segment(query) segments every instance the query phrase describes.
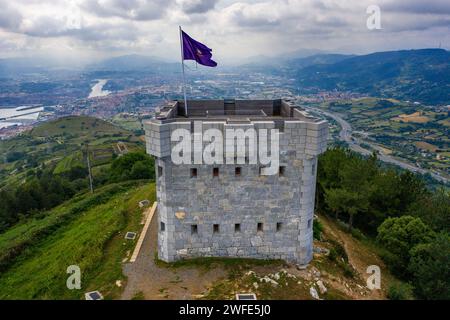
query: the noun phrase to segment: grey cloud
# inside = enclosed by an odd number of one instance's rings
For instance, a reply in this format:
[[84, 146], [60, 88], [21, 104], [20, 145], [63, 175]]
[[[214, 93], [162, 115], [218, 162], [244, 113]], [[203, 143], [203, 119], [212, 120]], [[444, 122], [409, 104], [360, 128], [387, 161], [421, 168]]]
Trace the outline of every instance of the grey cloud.
[[184, 12], [189, 14], [198, 13], [204, 13], [214, 8], [218, 1], [219, 0], [185, 0], [181, 2], [181, 6]]
[[81, 8], [90, 13], [102, 17], [119, 17], [131, 20], [139, 20], [143, 21], [148, 20], [155, 20], [163, 17], [166, 11], [173, 1], [169, 0], [107, 0], [103, 1], [97, 0], [86, 0], [81, 4]]
[[21, 23], [23, 18], [21, 13], [16, 9], [9, 4], [9, 1], [4, 1], [0, 0], [0, 28], [2, 28], [8, 30], [14, 30], [18, 29]]
[[[321, 0], [254, 0], [250, 1], [236, 0], [183, 0], [85, 0], [73, 2], [74, 9], [81, 14], [79, 28], [70, 23], [69, 0], [0, 0], [0, 29], [8, 31], [8, 42], [3, 41], [0, 46], [12, 51], [15, 43], [19, 47], [46, 47], [48, 43], [57, 46], [65, 42], [73, 44], [73, 48], [94, 48], [99, 51], [118, 50], [147, 50], [157, 45], [164, 38], [170, 47], [177, 38], [176, 25], [181, 24], [193, 32], [207, 32], [209, 40], [221, 46], [223, 54], [233, 56], [237, 48], [250, 54], [258, 54], [260, 50], [266, 49], [261, 38], [277, 44], [279, 48], [299, 49], [305, 46], [312, 47], [326, 45], [328, 50], [333, 50], [333, 46], [347, 45], [354, 48], [364, 45], [371, 45], [359, 39], [366, 39], [368, 32], [366, 26], [366, 7], [370, 4], [377, 4], [381, 7], [383, 32], [369, 34], [377, 41], [372, 42], [373, 47], [382, 50], [385, 46], [380, 38], [399, 40], [402, 45], [410, 41], [411, 46], [416, 45], [415, 37], [422, 37], [421, 44], [439, 42], [441, 38], [448, 39], [444, 33], [450, 26], [450, 0], [351, 0], [343, 1]], [[162, 49], [159, 54], [167, 54]]]
[[428, 1], [420, 0], [409, 0], [405, 1], [399, 0], [386, 0], [379, 5], [382, 11], [384, 10], [402, 13], [431, 14], [444, 15], [450, 14], [450, 0], [426, 0]]
[[280, 20], [276, 19], [270, 19], [266, 17], [258, 16], [260, 17], [256, 16], [250, 17], [246, 16], [240, 12], [236, 12], [233, 17], [234, 22], [238, 25], [242, 27], [246, 27], [262, 29], [272, 28], [275, 26], [279, 26], [280, 24]]
[[33, 24], [26, 29], [21, 31], [28, 36], [45, 38], [54, 37], [72, 37], [79, 40], [88, 41], [113, 40], [121, 40], [132, 41], [136, 40], [139, 34], [138, 29], [132, 24], [124, 22], [120, 23], [99, 23], [88, 25], [82, 25], [78, 28], [68, 27], [64, 17], [59, 17], [43, 16], [33, 22]]
[[398, 17], [394, 18], [388, 20], [383, 23], [383, 28], [388, 31], [393, 32], [418, 31], [423, 31], [431, 29], [436, 28], [442, 27], [450, 29], [450, 17], [444, 17], [440, 16], [436, 17], [428, 17], [420, 19], [415, 18], [406, 16], [399, 21]]

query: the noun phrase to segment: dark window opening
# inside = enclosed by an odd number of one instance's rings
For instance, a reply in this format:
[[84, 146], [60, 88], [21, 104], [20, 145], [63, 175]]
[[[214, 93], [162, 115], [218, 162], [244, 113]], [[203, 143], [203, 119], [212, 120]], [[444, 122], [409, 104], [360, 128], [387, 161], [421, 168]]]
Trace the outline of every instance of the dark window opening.
[[213, 227], [213, 233], [219, 233], [219, 224], [214, 224]]
[[239, 224], [235, 224], [235, 232], [240, 232], [241, 230], [241, 225]]
[[258, 232], [262, 232], [263, 230], [263, 223], [258, 223], [257, 226], [257, 230]]
[[308, 230], [310, 227], [311, 229], [311, 225], [312, 221], [310, 218], [307, 223]]
[[158, 167], [158, 177], [161, 177], [163, 174], [163, 167], [159, 166]]
[[197, 234], [198, 232], [198, 226], [196, 225], [191, 225], [191, 234]]
[[313, 163], [312, 168], [311, 174], [314, 175], [315, 175], [315, 163], [314, 165]]
[[281, 231], [282, 227], [282, 223], [280, 222], [279, 221], [276, 225], [276, 230], [277, 232]]
[[160, 231], [165, 231], [165, 223], [164, 222], [160, 222]]
[[197, 168], [191, 168], [190, 173], [191, 178], [197, 177]]
[[214, 177], [218, 177], [219, 175], [219, 168], [213, 168], [213, 175]]
[[284, 176], [285, 174], [285, 167], [284, 166], [280, 166], [279, 169], [279, 176]]
[[241, 176], [241, 167], [236, 167], [235, 170], [235, 175], [237, 176]]

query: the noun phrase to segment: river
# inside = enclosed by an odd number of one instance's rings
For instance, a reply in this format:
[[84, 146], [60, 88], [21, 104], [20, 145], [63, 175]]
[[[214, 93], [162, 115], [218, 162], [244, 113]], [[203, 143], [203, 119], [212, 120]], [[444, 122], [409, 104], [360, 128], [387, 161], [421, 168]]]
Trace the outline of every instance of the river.
[[91, 91], [88, 97], [89, 98], [101, 97], [109, 95], [111, 92], [107, 90], [103, 90], [103, 88], [106, 84], [109, 81], [106, 79], [99, 79], [95, 85], [91, 88]]

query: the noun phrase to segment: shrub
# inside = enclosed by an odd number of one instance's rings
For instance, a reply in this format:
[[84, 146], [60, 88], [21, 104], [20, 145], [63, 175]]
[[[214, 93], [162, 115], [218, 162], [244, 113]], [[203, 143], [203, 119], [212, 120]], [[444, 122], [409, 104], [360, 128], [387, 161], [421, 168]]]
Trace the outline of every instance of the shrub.
[[392, 285], [391, 285], [388, 290], [388, 294], [387, 295], [390, 300], [409, 300], [413, 298], [413, 287], [410, 285], [406, 283], [397, 283]]
[[323, 226], [321, 222], [316, 219], [313, 222], [313, 235], [314, 239], [321, 240], [321, 236], [323, 231]]
[[359, 229], [353, 228], [351, 231], [352, 236], [357, 239], [359, 240], [363, 240], [367, 238], [366, 237]]
[[347, 263], [342, 263], [341, 261], [340, 266], [342, 267], [344, 276], [348, 278], [354, 278], [355, 276], [355, 270]]
[[123, 181], [137, 179], [150, 179], [154, 178], [154, 162], [153, 158], [142, 152], [131, 152], [117, 158], [112, 162], [111, 169], [111, 181]]
[[[329, 241], [333, 246], [334, 247], [330, 249], [330, 255], [332, 255], [331, 251], [332, 252], [333, 251], [336, 253], [333, 253], [335, 259], [339, 257], [343, 259], [347, 264], [348, 260], [348, 256], [346, 252], [344, 247], [338, 242], [333, 240], [329, 240]], [[331, 258], [330, 258], [330, 259], [334, 260]]]
[[411, 250], [411, 256], [410, 263], [408, 268], [413, 277], [414, 281], [415, 291], [418, 297], [424, 299], [441, 299], [446, 300], [450, 299], [450, 237], [448, 233], [442, 232], [430, 243], [420, 244]]
[[335, 248], [331, 248], [329, 253], [328, 258], [332, 261], [336, 261], [338, 257], [338, 256], [337, 252]]

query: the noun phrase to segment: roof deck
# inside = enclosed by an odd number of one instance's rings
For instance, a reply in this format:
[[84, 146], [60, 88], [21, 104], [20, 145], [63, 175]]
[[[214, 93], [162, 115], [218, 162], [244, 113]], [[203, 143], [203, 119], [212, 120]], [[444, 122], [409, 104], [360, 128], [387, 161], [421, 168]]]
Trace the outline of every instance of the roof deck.
[[195, 121], [225, 121], [228, 123], [235, 123], [261, 121], [300, 121], [317, 122], [321, 120], [311, 116], [305, 111], [296, 106], [295, 103], [289, 100], [278, 99], [272, 100], [241, 100], [229, 99], [227, 100], [188, 100], [188, 113], [186, 117], [185, 108], [185, 103], [181, 100], [172, 101], [161, 107], [153, 120], [162, 123], [184, 121], [188, 120]]

